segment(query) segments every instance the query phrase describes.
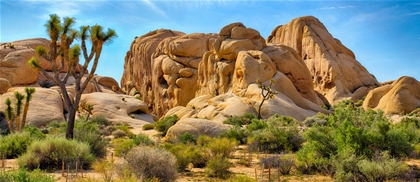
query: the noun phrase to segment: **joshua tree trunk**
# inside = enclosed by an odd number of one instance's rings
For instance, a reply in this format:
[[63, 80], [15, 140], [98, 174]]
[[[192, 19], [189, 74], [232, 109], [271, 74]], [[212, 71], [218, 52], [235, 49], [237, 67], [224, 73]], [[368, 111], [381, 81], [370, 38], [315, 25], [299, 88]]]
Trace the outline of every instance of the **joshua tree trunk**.
[[21, 130], [21, 126], [20, 128], [21, 124], [20, 119], [20, 115], [16, 116], [15, 120], [16, 124], [15, 129], [16, 127], [16, 131], [20, 132]]
[[10, 133], [13, 133], [14, 131], [13, 123], [13, 119], [9, 120], [8, 121], [9, 129]]
[[26, 119], [29, 106], [29, 102], [26, 102], [24, 106], [22, 117], [21, 128], [19, 129], [23, 130], [25, 126], [26, 122]]

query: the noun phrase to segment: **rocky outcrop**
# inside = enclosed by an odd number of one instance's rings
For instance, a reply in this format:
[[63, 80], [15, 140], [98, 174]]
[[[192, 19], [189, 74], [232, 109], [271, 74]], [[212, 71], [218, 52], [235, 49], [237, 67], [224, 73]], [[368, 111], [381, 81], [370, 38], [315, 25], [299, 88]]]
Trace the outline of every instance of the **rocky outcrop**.
[[127, 53], [125, 57], [124, 70], [121, 80], [121, 86], [123, 90], [126, 94], [133, 95], [140, 94], [145, 102], [147, 103], [150, 110], [152, 110], [154, 101], [154, 95], [152, 89], [152, 75], [153, 61], [152, 56], [155, 52], [157, 47], [162, 40], [169, 37], [174, 37], [184, 35], [184, 33], [170, 30], [160, 29], [161, 30], [156, 30], [142, 36], [135, 38], [131, 44], [130, 49]]
[[115, 122], [125, 122], [129, 123], [133, 125], [141, 125], [145, 124], [149, 122], [153, 122], [151, 115], [148, 115], [148, 109], [147, 104], [140, 100], [132, 96], [125, 95], [121, 94], [115, 94], [96, 92], [91, 93], [82, 95], [79, 106], [85, 110], [87, 110], [89, 104], [93, 107], [92, 115], [102, 115], [109, 120]]
[[212, 137], [216, 137], [223, 132], [229, 128], [228, 126], [220, 123], [205, 119], [191, 118], [186, 118], [178, 121], [174, 126], [169, 129], [166, 136], [164, 137], [168, 140], [176, 140], [178, 136], [182, 134], [187, 132], [191, 134], [196, 138], [197, 138], [201, 135], [206, 135]]
[[415, 78], [404, 76], [392, 83], [384, 85], [375, 89], [371, 90], [367, 95], [362, 106], [366, 109], [378, 109], [383, 110], [385, 114], [406, 114], [420, 107], [420, 83]]
[[342, 99], [350, 99], [357, 100], [362, 98], [370, 89], [379, 85], [375, 77], [368, 72], [355, 58], [354, 53], [343, 45], [339, 40], [334, 38], [317, 18], [310, 16], [296, 18], [287, 24], [276, 27], [268, 38], [266, 42], [282, 44], [289, 46], [296, 50], [298, 54], [304, 61], [312, 76], [313, 83], [315, 90], [331, 104], [336, 103]]
[[[36, 90], [32, 97], [28, 110], [26, 124], [33, 125], [39, 127], [44, 126], [53, 121], [65, 121], [64, 114], [63, 103], [59, 92], [51, 89], [43, 88], [36, 88]], [[0, 111], [5, 111], [6, 104], [4, 104], [6, 99], [9, 98], [11, 99], [13, 104], [15, 102], [14, 93], [17, 91], [24, 94], [24, 87], [13, 87], [6, 93], [0, 96]]]

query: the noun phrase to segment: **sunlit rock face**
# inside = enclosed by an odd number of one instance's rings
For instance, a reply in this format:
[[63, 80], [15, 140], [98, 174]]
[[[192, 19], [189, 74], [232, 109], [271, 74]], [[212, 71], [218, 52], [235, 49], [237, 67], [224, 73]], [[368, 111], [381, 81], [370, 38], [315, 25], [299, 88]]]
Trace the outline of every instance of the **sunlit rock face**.
[[370, 91], [367, 95], [362, 106], [366, 109], [378, 109], [382, 110], [386, 114], [407, 114], [420, 107], [420, 83], [415, 78], [404, 76], [397, 80], [392, 83], [381, 86]]
[[332, 36], [321, 22], [317, 18], [310, 16], [296, 18], [287, 24], [276, 27], [268, 38], [266, 42], [283, 44], [291, 47], [296, 50], [305, 63], [311, 74], [313, 83], [315, 89], [324, 100], [326, 102], [333, 104], [343, 99], [347, 99], [360, 100], [371, 89], [379, 85], [375, 77], [371, 74], [356, 60], [353, 52], [347, 48], [337, 39]]

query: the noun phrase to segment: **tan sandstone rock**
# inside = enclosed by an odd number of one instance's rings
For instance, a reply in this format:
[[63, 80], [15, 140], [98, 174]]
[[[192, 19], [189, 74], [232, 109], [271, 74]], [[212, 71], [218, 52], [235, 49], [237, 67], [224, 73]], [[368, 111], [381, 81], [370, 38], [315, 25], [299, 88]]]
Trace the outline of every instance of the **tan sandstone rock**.
[[[38, 76], [38, 72], [30, 67], [27, 62], [31, 57], [35, 56], [35, 51], [30, 48], [26, 48], [18, 50], [8, 53], [4, 58], [0, 60], [0, 78], [8, 79], [11, 85], [27, 85], [33, 83], [37, 80]], [[0, 52], [3, 50], [1, 48]]]
[[370, 91], [365, 100], [362, 106], [366, 109], [371, 108], [383, 110], [387, 114], [406, 114], [420, 107], [420, 83], [416, 79], [411, 77], [403, 76], [396, 81], [391, 84], [385, 85]]
[[185, 118], [187, 119], [182, 119], [177, 122], [174, 126], [169, 129], [165, 138], [165, 139], [169, 140], [173, 139], [177, 139], [177, 136], [187, 132], [191, 134], [196, 138], [197, 138], [201, 135], [206, 135], [212, 137], [216, 137], [224, 131], [230, 128], [228, 126], [220, 123], [205, 119], [189, 118]]
[[101, 115], [105, 116], [109, 120], [115, 122], [125, 122], [129, 123], [133, 125], [143, 125], [153, 121], [152, 116], [148, 112], [148, 108], [146, 103], [132, 96], [125, 95], [119, 94], [113, 94], [97, 92], [93, 92], [95, 93], [83, 94], [81, 98], [79, 106], [86, 109], [89, 104], [93, 107], [92, 115]]
[[[39, 127], [44, 126], [53, 121], [63, 121], [65, 120], [64, 116], [63, 105], [60, 94], [56, 91], [51, 89], [41, 88], [35, 88], [35, 92], [30, 103], [28, 111], [27, 120], [27, 124], [33, 125]], [[0, 111], [4, 111], [6, 106], [4, 105], [6, 98], [12, 99], [12, 103], [14, 103], [14, 92], [18, 91], [24, 95], [24, 87], [13, 87], [6, 93], [0, 96]]]
[[9, 88], [11, 88], [11, 84], [10, 83], [7, 79], [3, 78], [0, 78], [0, 94], [2, 94], [6, 93]]
[[[379, 85], [375, 77], [368, 72], [355, 58], [354, 53], [343, 45], [339, 40], [334, 38], [320, 21], [314, 17], [310, 16], [305, 16], [293, 20], [287, 24], [276, 27], [268, 38], [266, 42], [283, 44], [294, 48], [306, 64], [311, 74], [315, 90], [325, 97], [328, 102], [332, 104], [336, 103], [342, 99], [352, 99], [354, 93], [362, 87], [372, 88]], [[366, 94], [369, 89], [360, 89], [357, 94], [358, 98], [363, 90]]]

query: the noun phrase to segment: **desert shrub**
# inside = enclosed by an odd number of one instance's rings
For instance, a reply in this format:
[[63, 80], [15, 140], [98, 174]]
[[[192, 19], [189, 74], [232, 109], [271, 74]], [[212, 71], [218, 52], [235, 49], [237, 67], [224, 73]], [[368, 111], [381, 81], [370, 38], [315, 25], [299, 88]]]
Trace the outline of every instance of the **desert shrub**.
[[281, 174], [285, 175], [289, 175], [293, 167], [295, 167], [295, 161], [294, 156], [287, 154], [282, 154], [280, 155], [276, 155], [272, 156], [264, 157], [260, 159], [260, 166], [264, 165], [265, 168], [268, 168], [269, 165], [272, 168], [277, 168]]
[[30, 125], [25, 125], [24, 131], [29, 132], [30, 136], [30, 137], [35, 138], [40, 140], [45, 138], [46, 136], [40, 129], [34, 126]]
[[268, 128], [267, 122], [266, 122], [263, 120], [253, 119], [255, 120], [252, 120], [250, 124], [246, 127], [249, 132], [250, 130], [250, 132], [264, 129]]
[[195, 137], [190, 133], [188, 132], [186, 132], [178, 136], [178, 141], [185, 144], [191, 143], [195, 143], [196, 141]]
[[114, 179], [114, 181], [112, 182], [137, 182], [139, 181], [134, 174], [129, 168], [129, 167], [126, 162], [125, 163], [119, 164], [115, 164], [115, 172], [118, 176], [118, 178]]
[[25, 132], [19, 133], [15, 133], [4, 136], [0, 136], [0, 153], [4, 155], [6, 159], [7, 158], [13, 158], [17, 157], [22, 154], [25, 153], [30, 144], [36, 139], [32, 138], [30, 133], [26, 131]]
[[162, 132], [163, 135], [167, 135], [166, 134], [169, 128], [175, 124], [179, 119], [177, 115], [170, 115], [172, 116], [168, 116], [158, 121], [154, 124], [154, 129], [160, 132]]
[[164, 148], [173, 154], [176, 158], [176, 162], [178, 170], [179, 171], [184, 171], [187, 166], [191, 163], [196, 167], [204, 167], [209, 158], [209, 157], [203, 149], [194, 145], [190, 143], [186, 144], [182, 143], [180, 143], [176, 145], [165, 145]]
[[235, 146], [236, 148], [237, 144], [236, 140], [232, 139], [224, 138], [213, 138], [210, 140], [211, 141], [204, 146], [209, 150], [212, 157], [216, 157], [217, 155], [221, 155], [221, 157], [228, 158], [235, 150]]
[[248, 142], [248, 138], [250, 134], [251, 133], [247, 130], [243, 128], [238, 126], [234, 126], [234, 127], [230, 129], [225, 131], [221, 134], [220, 133], [220, 137], [224, 137], [237, 140], [240, 144], [246, 144]]
[[86, 122], [82, 119], [78, 119], [80, 120], [76, 120], [74, 132], [74, 139], [80, 142], [83, 142], [89, 144], [90, 150], [92, 154], [99, 158], [106, 156], [107, 151], [107, 147], [109, 143], [107, 139], [103, 137], [102, 133], [99, 128], [97, 123], [95, 122]]
[[176, 160], [174, 156], [170, 153], [166, 151], [161, 149], [148, 147], [144, 146], [139, 146], [134, 148], [129, 152], [125, 158], [130, 169], [136, 176], [139, 180], [144, 181], [156, 178], [164, 182], [175, 181], [177, 177]]
[[112, 132], [116, 130], [117, 128], [115, 126], [112, 125], [104, 127], [101, 131], [105, 136], [108, 136], [112, 134]]
[[136, 146], [132, 139], [119, 138], [117, 139], [112, 140], [112, 144], [114, 147], [115, 151], [115, 155], [119, 157], [124, 157], [132, 148]]
[[98, 173], [102, 176], [102, 180], [106, 182], [110, 182], [113, 181], [113, 178], [115, 166], [111, 160], [111, 162], [107, 160], [96, 160], [92, 165], [93, 170]]
[[67, 123], [65, 122], [53, 121], [49, 123], [46, 126], [49, 135], [61, 136], [65, 136], [66, 129]]
[[153, 128], [155, 127], [153, 123], [149, 123], [151, 124], [146, 124], [142, 126], [142, 128], [144, 131], [149, 130], [155, 129]]
[[249, 148], [251, 151], [255, 151], [259, 148], [263, 151], [267, 151], [271, 153], [280, 153], [286, 151], [290, 152], [298, 150], [303, 145], [304, 139], [301, 135], [298, 127], [299, 125], [296, 121], [289, 117], [281, 116], [276, 114], [267, 120], [267, 128], [260, 129], [253, 132], [249, 140], [250, 145]]
[[53, 176], [46, 174], [38, 169], [33, 170], [35, 171], [29, 172], [24, 168], [20, 168], [16, 170], [7, 171], [5, 174], [1, 174], [0, 177], [0, 181], [5, 182], [10, 182], [14, 181], [19, 182], [41, 182], [39, 181], [46, 182], [55, 182], [56, 180]]
[[68, 140], [63, 137], [48, 137], [44, 140], [40, 141], [34, 141], [28, 148], [26, 153], [18, 158], [18, 162], [20, 167], [24, 167], [32, 170], [37, 168], [50, 170], [53, 169], [57, 169], [61, 168], [62, 161], [66, 162], [74, 162], [78, 161], [86, 169], [90, 166], [95, 159], [94, 155], [90, 153], [90, 146], [86, 143], [79, 142], [75, 140]]
[[224, 124], [228, 124], [241, 127], [241, 126], [245, 125], [250, 124], [253, 119], [257, 119], [257, 115], [256, 117], [255, 114], [251, 113], [247, 113], [242, 116], [232, 116], [228, 118], [228, 119], [223, 122]]
[[148, 135], [143, 134], [140, 134], [136, 135], [136, 136], [132, 138], [134, 144], [137, 145], [141, 145], [152, 146], [156, 143], [151, 139], [150, 139]]
[[110, 122], [109, 123], [108, 119], [106, 119], [104, 115], [100, 114], [98, 115], [94, 115], [90, 118], [90, 122], [98, 124], [98, 125], [109, 126]]
[[386, 152], [382, 152], [380, 155], [376, 156], [372, 159], [366, 159], [360, 160], [357, 164], [358, 167], [361, 173], [366, 177], [366, 181], [372, 182], [381, 181], [386, 181], [394, 179], [395, 180], [396, 179], [401, 175], [405, 173], [409, 169], [407, 165], [403, 162], [397, 160], [393, 158]]
[[112, 134], [114, 137], [115, 138], [122, 138], [126, 136], [126, 132], [122, 131], [124, 130], [118, 129], [114, 131], [113, 130]]
[[213, 177], [221, 178], [224, 179], [228, 177], [229, 177], [230, 172], [229, 169], [231, 166], [230, 162], [229, 162], [228, 158], [224, 157], [223, 158], [223, 154], [218, 154], [210, 159], [207, 164], [205, 172], [208, 176]]
[[124, 131], [127, 137], [128, 136], [130, 138], [134, 137], [135, 135], [130, 131], [130, 127], [127, 123], [123, 123], [122, 125], [117, 126], [117, 131], [118, 129]]

